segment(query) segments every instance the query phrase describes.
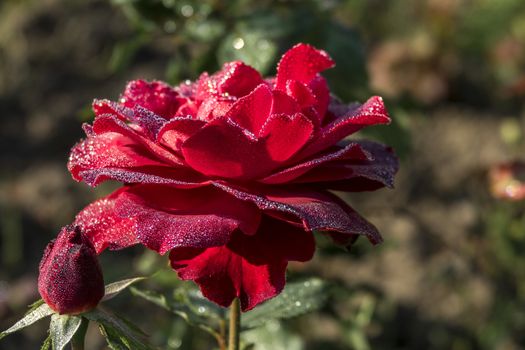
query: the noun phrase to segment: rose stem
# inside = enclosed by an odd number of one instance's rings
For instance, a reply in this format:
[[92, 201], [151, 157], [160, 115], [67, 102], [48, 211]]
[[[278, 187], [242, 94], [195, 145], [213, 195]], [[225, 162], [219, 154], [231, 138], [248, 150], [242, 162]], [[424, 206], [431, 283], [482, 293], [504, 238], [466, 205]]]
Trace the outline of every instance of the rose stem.
[[240, 309], [240, 302], [238, 298], [235, 298], [232, 303], [230, 307], [230, 312], [229, 335], [229, 345], [228, 350], [239, 350], [239, 342], [241, 314]]
[[88, 326], [89, 321], [83, 317], [82, 316], [81, 324], [71, 341], [71, 349], [74, 350], [84, 350], [84, 342], [86, 333]]

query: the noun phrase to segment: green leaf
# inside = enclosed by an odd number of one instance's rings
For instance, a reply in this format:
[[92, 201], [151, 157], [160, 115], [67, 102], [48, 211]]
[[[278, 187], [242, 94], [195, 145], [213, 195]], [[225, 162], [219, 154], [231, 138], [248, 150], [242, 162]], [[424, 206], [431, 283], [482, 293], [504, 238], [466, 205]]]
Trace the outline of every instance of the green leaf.
[[121, 349], [144, 350], [154, 349], [144, 340], [144, 333], [128, 321], [116, 315], [103, 310], [100, 307], [98, 308], [83, 314], [84, 317], [99, 324], [102, 334], [105, 336], [109, 346], [113, 349]]
[[30, 325], [43, 318], [53, 314], [53, 310], [51, 310], [47, 304], [43, 303], [36, 307], [33, 307], [22, 319], [17, 322], [10, 328], [0, 333], [0, 339], [6, 336]]
[[327, 299], [326, 283], [321, 280], [316, 278], [288, 283], [282, 293], [278, 296], [266, 302], [252, 310], [244, 314], [242, 321], [243, 328], [251, 328], [260, 326], [273, 319], [281, 319], [290, 318], [313, 311], [323, 306]]
[[[168, 300], [164, 295], [151, 291], [146, 291], [131, 287], [131, 293], [163, 308], [180, 317], [190, 325], [200, 328], [216, 338], [220, 337], [217, 331], [208, 325], [210, 320], [222, 320], [224, 309], [213, 305], [208, 301], [204, 302], [202, 295], [199, 300], [197, 295], [181, 288], [175, 292], [175, 300]], [[218, 314], [217, 308], [221, 314]]]
[[52, 340], [50, 335], [48, 335], [48, 336], [43, 343], [40, 350], [50, 350], [52, 347]]
[[250, 344], [250, 349], [257, 350], [301, 350], [305, 348], [305, 344], [298, 335], [291, 332], [282, 325], [279, 321], [273, 320], [265, 323], [263, 326], [256, 329], [252, 329], [242, 333], [242, 337], [243, 343]]
[[52, 316], [49, 330], [51, 339], [52, 339], [53, 350], [63, 350], [66, 346], [71, 340], [81, 325], [82, 319], [80, 316], [61, 315], [55, 313]]
[[111, 283], [105, 286], [105, 294], [102, 300], [104, 301], [112, 299], [114, 297], [131, 285], [135, 283], [143, 280], [147, 278], [144, 277], [137, 277], [135, 278], [127, 279]]

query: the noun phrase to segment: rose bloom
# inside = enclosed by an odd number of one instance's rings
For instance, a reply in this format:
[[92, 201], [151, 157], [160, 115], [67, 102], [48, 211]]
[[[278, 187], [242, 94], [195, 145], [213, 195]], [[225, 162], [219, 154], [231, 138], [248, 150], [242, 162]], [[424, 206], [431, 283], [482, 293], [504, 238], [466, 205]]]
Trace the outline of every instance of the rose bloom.
[[195, 82], [187, 82], [175, 87], [159, 81], [148, 82], [140, 80], [130, 82], [118, 102], [97, 99], [93, 105], [95, 116], [93, 124], [84, 126], [87, 137], [72, 149], [68, 167], [74, 178], [93, 186], [110, 179], [124, 183], [123, 187], [86, 207], [74, 221], [92, 238], [98, 253], [106, 248], [117, 249], [140, 243], [161, 254], [169, 253], [171, 265], [181, 279], [196, 281], [205, 297], [226, 307], [239, 296], [243, 312], [281, 292], [285, 284], [285, 271], [289, 261], [309, 261], [315, 250], [314, 230], [327, 234], [338, 244], [349, 247], [359, 235], [364, 235], [374, 244], [381, 242], [381, 237], [375, 227], [328, 190], [349, 191], [368, 191], [391, 185], [399, 164], [390, 147], [368, 141], [348, 141], [342, 139], [366, 126], [391, 122], [381, 98], [373, 97], [363, 104], [344, 104], [331, 95], [326, 81], [319, 73], [335, 65], [327, 53], [304, 44], [298, 44], [283, 55], [274, 78], [264, 78], [253, 68], [241, 62], [227, 62], [220, 71], [212, 75], [205, 73]]
[[88, 237], [78, 227], [66, 226], [61, 230], [56, 239], [50, 242], [46, 248], [39, 267], [38, 289], [40, 294], [49, 307], [60, 314], [78, 314], [93, 309], [97, 305], [104, 295], [104, 282], [101, 268], [99, 264], [95, 248]]

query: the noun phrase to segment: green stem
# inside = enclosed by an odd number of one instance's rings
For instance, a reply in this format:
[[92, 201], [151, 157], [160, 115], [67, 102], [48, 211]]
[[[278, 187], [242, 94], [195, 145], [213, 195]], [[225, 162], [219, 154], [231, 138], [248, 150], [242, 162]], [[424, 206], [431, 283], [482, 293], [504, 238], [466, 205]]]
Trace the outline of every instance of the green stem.
[[240, 308], [240, 302], [238, 298], [235, 298], [232, 303], [230, 307], [230, 312], [229, 335], [229, 344], [228, 350], [239, 350], [240, 348], [239, 344], [240, 334], [241, 313]]
[[71, 349], [74, 350], [84, 350], [84, 345], [85, 337], [87, 330], [89, 322], [86, 318], [82, 317], [82, 320], [79, 328], [73, 337], [71, 341]]

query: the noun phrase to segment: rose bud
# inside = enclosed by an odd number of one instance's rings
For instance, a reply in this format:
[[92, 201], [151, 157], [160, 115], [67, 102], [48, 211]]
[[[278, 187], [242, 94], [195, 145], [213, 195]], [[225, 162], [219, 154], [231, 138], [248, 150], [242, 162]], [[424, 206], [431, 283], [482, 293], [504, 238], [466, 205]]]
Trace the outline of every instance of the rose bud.
[[57, 238], [49, 243], [45, 251], [39, 267], [38, 289], [40, 294], [49, 307], [60, 314], [78, 314], [95, 308], [104, 295], [104, 282], [101, 268], [99, 264], [94, 246], [89, 239], [78, 227], [66, 226], [60, 232]]

